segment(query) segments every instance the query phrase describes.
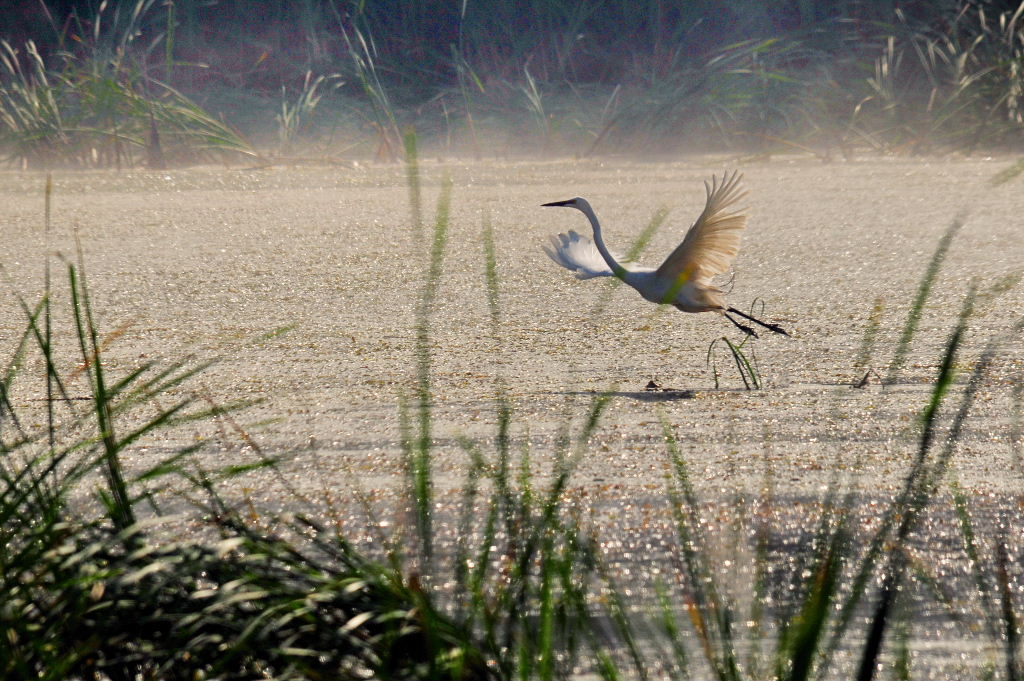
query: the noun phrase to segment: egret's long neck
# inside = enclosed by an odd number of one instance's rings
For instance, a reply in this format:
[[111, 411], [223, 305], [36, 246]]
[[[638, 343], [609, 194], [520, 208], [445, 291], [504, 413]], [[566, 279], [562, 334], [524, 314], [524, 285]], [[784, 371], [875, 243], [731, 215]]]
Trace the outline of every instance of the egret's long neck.
[[617, 262], [608, 250], [603, 240], [599, 221], [589, 204], [585, 204], [579, 207], [582, 212], [586, 215], [590, 222], [592, 227], [595, 244], [600, 254], [611, 269], [615, 276], [621, 279], [626, 275], [627, 271], [624, 267]]

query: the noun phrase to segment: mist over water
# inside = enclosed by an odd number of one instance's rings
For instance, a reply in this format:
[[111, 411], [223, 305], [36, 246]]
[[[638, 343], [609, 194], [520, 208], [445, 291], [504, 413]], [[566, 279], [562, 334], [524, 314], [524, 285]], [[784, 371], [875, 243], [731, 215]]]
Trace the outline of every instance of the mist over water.
[[[940, 153], [1017, 145], [1021, 141], [1020, 20], [1013, 2], [739, 2], [732, 3], [606, 2], [260, 2], [141, 1], [95, 5], [84, 2], [13, 3], [0, 30], [7, 54], [0, 70], [5, 96], [0, 101], [0, 146], [12, 163], [108, 166], [151, 164], [158, 141], [164, 162], [174, 165], [257, 154], [265, 159], [401, 159], [403, 130], [415, 128], [425, 154], [471, 158], [645, 156], [663, 157], [695, 152], [798, 153], [839, 160], [871, 152]], [[41, 73], [49, 72], [48, 87], [39, 87]], [[44, 144], [31, 131], [46, 130]]]

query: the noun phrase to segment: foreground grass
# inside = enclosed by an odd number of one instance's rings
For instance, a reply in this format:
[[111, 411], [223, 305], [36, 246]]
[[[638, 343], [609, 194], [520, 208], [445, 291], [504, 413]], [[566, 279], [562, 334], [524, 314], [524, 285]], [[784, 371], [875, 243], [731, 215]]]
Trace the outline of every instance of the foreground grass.
[[[243, 405], [207, 405], [182, 391], [203, 366], [185, 361], [164, 366], [149, 362], [115, 378], [109, 375], [81, 267], [70, 263], [66, 269], [81, 364], [90, 386], [85, 409], [68, 395], [70, 375], [57, 367], [65, 354], [54, 346], [48, 273], [46, 294], [37, 305], [19, 298], [27, 324], [0, 379], [0, 676], [8, 678], [66, 679], [71, 678], [354, 678], [487, 678], [491, 675], [468, 627], [439, 612], [415, 575], [366, 560], [343, 538], [302, 517], [277, 526], [282, 534], [269, 534], [222, 500], [217, 489], [226, 480], [273, 462], [265, 461], [208, 472], [188, 463], [199, 445], [186, 447], [130, 478], [121, 463], [134, 444], [161, 431], [220, 417]], [[182, 485], [217, 538], [158, 542], [163, 504], [182, 495]], [[20, 393], [27, 365], [43, 366], [47, 397], [44, 425], [35, 427], [39, 413], [26, 414], [11, 396]], [[70, 500], [81, 489], [94, 491], [98, 506]]]
[[[219, 493], [224, 483], [272, 461], [214, 471], [200, 469], [191, 458], [198, 446], [185, 447], [144, 471], [126, 472], [124, 460], [150, 437], [192, 423], [221, 418], [245, 404], [213, 405], [190, 397], [189, 382], [205, 368], [191, 360], [163, 365], [152, 363], [114, 373], [105, 360], [104, 333], [96, 324], [81, 264], [56, 261], [67, 275], [38, 302], [18, 299], [26, 320], [0, 380], [0, 676], [15, 678], [543, 679], [566, 678], [584, 669], [606, 678], [786, 679], [875, 678], [891, 656], [898, 678], [912, 678], [910, 633], [921, 597], [957, 621], [956, 589], [920, 558], [924, 513], [950, 501], [964, 558], [983, 612], [985, 632], [1003, 657], [984, 671], [992, 678], [1019, 678], [1019, 608], [1013, 586], [1021, 577], [1008, 532], [986, 537], [955, 481], [954, 458], [982, 387], [1008, 338], [993, 340], [972, 364], [963, 360], [976, 299], [993, 291], [969, 292], [947, 340], [921, 416], [902, 487], [892, 500], [881, 501], [870, 533], [857, 528], [859, 500], [836, 485], [815, 501], [820, 511], [795, 545], [784, 543], [792, 532], [771, 510], [785, 501], [769, 478], [751, 502], [734, 506], [735, 561], [743, 561], [750, 583], [735, 584], [721, 568], [722, 540], [708, 529], [707, 501], [698, 496], [672, 422], [663, 416], [660, 432], [672, 473], [664, 498], [674, 531], [671, 572], [623, 576], [610, 569], [600, 545], [609, 538], [586, 520], [590, 509], [571, 494], [576, 465], [586, 455], [612, 395], [596, 395], [575, 428], [567, 422], [549, 474], [537, 473], [537, 454], [512, 443], [519, 427], [502, 381], [496, 382], [496, 431], [489, 441], [465, 441], [467, 472], [460, 501], [451, 511], [458, 529], [455, 539], [439, 535], [433, 476], [431, 327], [448, 245], [452, 186], [442, 182], [431, 229], [427, 229], [413, 136], [406, 136], [411, 215], [425, 253], [416, 328], [416, 385], [400, 406], [408, 474], [406, 523], [383, 539], [384, 555], [371, 560], [344, 535], [309, 518], [252, 518]], [[897, 379], [959, 221], [940, 242], [918, 290], [886, 375]], [[500, 343], [501, 285], [487, 216], [481, 227], [485, 285], [495, 342]], [[194, 503], [195, 536], [174, 541], [161, 534], [162, 509], [184, 497]], [[55, 346], [54, 324], [72, 329], [79, 366], [63, 371], [68, 352]], [[78, 371], [88, 384], [87, 401], [72, 400], [67, 386]], [[71, 319], [57, 319], [51, 301], [61, 295], [71, 300]], [[969, 365], [965, 387], [954, 391], [956, 367]], [[32, 409], [24, 396], [44, 393], [43, 408]], [[645, 586], [639, 599], [625, 596], [634, 582]], [[865, 333], [864, 363], [869, 360], [873, 333]], [[82, 491], [94, 493], [97, 504], [82, 504]]]

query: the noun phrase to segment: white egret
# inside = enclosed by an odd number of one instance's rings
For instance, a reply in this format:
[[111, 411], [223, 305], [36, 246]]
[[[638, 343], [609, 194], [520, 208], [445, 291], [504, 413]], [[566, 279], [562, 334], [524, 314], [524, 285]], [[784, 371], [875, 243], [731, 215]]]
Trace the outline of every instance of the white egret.
[[718, 312], [745, 333], [758, 337], [754, 329], [736, 320], [730, 313], [737, 315], [779, 334], [789, 335], [781, 326], [763, 321], [726, 304], [724, 290], [712, 284], [712, 277], [728, 272], [738, 252], [742, 233], [746, 226], [746, 215], [740, 212], [730, 212], [731, 207], [747, 194], [738, 188], [742, 176], [736, 171], [731, 176], [724, 174], [720, 183], [714, 175], [710, 184], [705, 180], [707, 198], [704, 210], [687, 232], [683, 240], [657, 269], [640, 266], [624, 267], [606, 247], [602, 237], [600, 224], [590, 204], [584, 199], [578, 197], [542, 205], [571, 207], [581, 211], [590, 221], [594, 237], [594, 242], [573, 231], [552, 238], [552, 248], [544, 246], [545, 252], [557, 263], [576, 273], [578, 280], [614, 275], [638, 291], [646, 300], [659, 304], [670, 304], [682, 311], [691, 313]]

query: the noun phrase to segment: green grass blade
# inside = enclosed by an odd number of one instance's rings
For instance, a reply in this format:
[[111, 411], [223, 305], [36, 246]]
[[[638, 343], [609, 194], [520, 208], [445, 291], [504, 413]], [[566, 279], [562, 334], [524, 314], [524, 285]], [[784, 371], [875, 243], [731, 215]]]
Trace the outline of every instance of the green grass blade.
[[1013, 602], [1013, 589], [1008, 569], [1010, 563], [1005, 534], [996, 541], [996, 572], [1000, 595], [1000, 610], [1005, 636], [1005, 653], [1006, 677], [1008, 681], [1017, 681], [1021, 678], [1020, 655], [1020, 630]]
[[500, 315], [500, 290], [497, 269], [497, 254], [494, 237], [494, 231], [490, 213], [485, 211], [482, 217], [482, 237], [485, 259], [485, 276], [488, 307], [491, 316], [492, 332], [496, 340], [500, 339], [499, 331]]
[[414, 127], [410, 126], [406, 128], [403, 138], [406, 178], [409, 191], [409, 198], [412, 222], [417, 243], [421, 243], [423, 238], [422, 197], [417, 136]]
[[1010, 166], [1002, 170], [991, 178], [990, 183], [994, 186], [998, 186], [1009, 182], [1024, 173], [1024, 159], [1017, 161]]
[[931, 290], [943, 262], [951, 245], [953, 239], [962, 227], [966, 219], [963, 215], [955, 218], [941, 238], [931, 258], [919, 285], [918, 291], [912, 304], [895, 352], [888, 371], [887, 382], [893, 382], [902, 368]]
[[[50, 302], [51, 292], [51, 278], [50, 255], [51, 208], [53, 188], [52, 173], [47, 173], [44, 194], [44, 250], [45, 269], [44, 276], [44, 327], [45, 347], [48, 349], [52, 347], [52, 319]], [[50, 449], [54, 450], [56, 443], [56, 426], [54, 418], [53, 381], [53, 372], [47, 367], [46, 376], [46, 390], [47, 424]]]
[[705, 657], [719, 679], [723, 681], [734, 681], [740, 678], [733, 626], [734, 618], [730, 604], [721, 594], [713, 571], [707, 560], [709, 554], [700, 519], [698, 501], [691, 482], [687, 466], [673, 431], [663, 414], [659, 415], [674, 474], [668, 491], [688, 586], [688, 606], [695, 632], [701, 642]]
[[452, 185], [451, 176], [445, 176], [438, 201], [429, 265], [419, 306], [416, 336], [417, 374], [417, 402], [418, 430], [410, 464], [413, 488], [413, 497], [416, 508], [417, 528], [420, 549], [426, 566], [431, 565], [433, 553], [433, 541], [432, 510], [433, 498], [431, 475], [432, 423], [431, 404], [432, 396], [430, 376], [431, 362], [429, 343], [429, 328], [433, 304], [435, 300], [442, 272], [450, 222], [450, 208]]
[[962, 424], [973, 400], [975, 384], [988, 367], [984, 358], [975, 369], [971, 384], [965, 392], [958, 415], [946, 438], [947, 446], [945, 452], [929, 463], [928, 458], [935, 432], [938, 411], [953, 380], [954, 361], [961, 344], [974, 303], [974, 287], [966, 297], [957, 325], [948, 342], [929, 402], [922, 417], [923, 422], [918, 451], [901, 493], [888, 514], [899, 514], [900, 518], [889, 560], [885, 568], [880, 597], [872, 616], [857, 676], [858, 681], [871, 681], [874, 677], [885, 631], [890, 619], [903, 580], [906, 567], [906, 554], [903, 547], [910, 533], [916, 526], [921, 511], [930, 500], [945, 469], [959, 434], [958, 423]]
[[820, 649], [820, 642], [827, 628], [841, 574], [842, 558], [845, 552], [845, 533], [838, 529], [833, 534], [824, 555], [812, 572], [810, 585], [805, 594], [802, 607], [794, 624], [787, 628], [787, 635], [780, 656], [787, 662], [788, 672], [783, 677], [787, 681], [806, 681], [810, 676]]
[[953, 478], [950, 483], [950, 489], [952, 494], [954, 511], [959, 525], [961, 542], [968, 558], [978, 595], [980, 595], [984, 612], [989, 613], [996, 612], [993, 596], [993, 589], [985, 575], [984, 568], [978, 548], [977, 539], [966, 496], [956, 477], [954, 468], [949, 474]]
[[760, 389], [762, 388], [758, 374], [744, 353], [726, 337], [721, 337], [726, 343], [730, 350], [737, 365], [737, 367], [745, 385], [746, 389]]
[[869, 372], [871, 359], [874, 354], [875, 345], [885, 306], [883, 298], [879, 297], [875, 300], [868, 318], [857, 356], [854, 363], [854, 367]]
[[124, 529], [136, 523], [121, 466], [119, 455], [121, 447], [116, 438], [104, 376], [98, 333], [93, 318], [85, 281], [79, 277], [74, 266], [69, 266], [69, 278], [71, 285], [72, 304], [80, 348], [87, 367], [92, 367], [88, 372], [92, 393], [91, 397], [104, 450], [105, 469], [109, 491], [111, 518], [118, 529]]

